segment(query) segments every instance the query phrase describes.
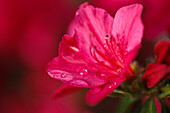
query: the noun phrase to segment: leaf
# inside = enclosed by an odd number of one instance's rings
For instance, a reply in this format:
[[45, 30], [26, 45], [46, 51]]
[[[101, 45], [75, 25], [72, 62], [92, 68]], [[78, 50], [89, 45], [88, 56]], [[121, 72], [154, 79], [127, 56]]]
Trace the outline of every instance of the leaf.
[[133, 96], [129, 93], [118, 89], [116, 89], [113, 91], [114, 92], [107, 96], [112, 97], [131, 97]]
[[160, 99], [160, 100], [162, 107], [162, 112], [160, 113], [170, 113], [170, 109], [163, 100]]
[[144, 105], [142, 109], [141, 113], [157, 113], [156, 105], [154, 101], [154, 99], [155, 98], [151, 97], [144, 103]]
[[116, 113], [125, 113], [126, 110], [127, 112], [127, 110], [130, 106], [135, 100], [134, 98], [124, 97], [126, 98], [122, 98], [121, 103], [120, 103], [118, 108], [117, 109]]
[[170, 95], [167, 95], [166, 98], [170, 98]]
[[168, 97], [170, 96], [170, 86], [166, 86], [166, 87], [161, 88], [162, 93], [158, 96], [161, 98]]

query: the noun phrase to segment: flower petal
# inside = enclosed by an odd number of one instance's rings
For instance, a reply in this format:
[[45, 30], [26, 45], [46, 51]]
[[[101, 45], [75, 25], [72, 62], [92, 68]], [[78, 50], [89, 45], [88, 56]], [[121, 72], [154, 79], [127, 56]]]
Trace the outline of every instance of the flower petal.
[[126, 64], [130, 64], [137, 55], [138, 53], [138, 51], [141, 46], [139, 45], [137, 45], [133, 50], [129, 51], [124, 62]]
[[118, 78], [111, 82], [107, 84], [102, 87], [92, 88], [89, 90], [88, 91], [86, 94], [86, 100], [88, 104], [93, 106], [94, 105], [95, 105], [100, 101], [103, 99], [115, 89], [124, 81], [125, 81], [125, 78], [123, 77], [119, 78]]
[[86, 59], [93, 61], [95, 61], [94, 60], [91, 55], [89, 49], [92, 46], [94, 46], [103, 53], [105, 53], [104, 47], [105, 43], [105, 38], [107, 34], [108, 36], [111, 32], [112, 27], [113, 23], [113, 18], [104, 10], [99, 8], [95, 8], [92, 6], [86, 3], [82, 5], [81, 5], [79, 10], [76, 13], [75, 20], [76, 42], [77, 40], [78, 47], [81, 53], [82, 54], [86, 56]]
[[162, 110], [161, 104], [157, 96], [156, 98], [155, 96], [154, 101], [156, 106], [157, 112], [157, 113], [161, 113], [161, 108]]
[[[90, 63], [85, 61], [83, 56], [79, 54], [78, 50], [76, 47], [76, 43], [74, 42], [74, 38], [68, 37], [70, 36], [65, 35], [63, 38], [62, 42], [60, 43], [60, 47], [59, 56], [55, 58], [48, 64], [47, 69], [48, 74], [53, 78], [63, 81], [63, 82], [75, 87], [86, 87], [84, 88], [96, 87], [104, 84], [109, 81], [101, 79], [98, 75], [100, 72], [100, 70], [97, 71], [98, 68], [95, 67], [98, 67], [94, 64], [90, 64]], [[103, 70], [101, 71], [104, 71], [104, 67]]]
[[75, 37], [71, 37], [67, 35], [65, 35], [62, 37], [62, 41], [60, 42], [59, 49], [59, 56], [71, 56], [73, 54], [77, 53], [79, 51], [76, 44], [75, 39]]
[[117, 47], [118, 45], [118, 49], [116, 50], [118, 54], [122, 52], [123, 51], [122, 55], [121, 57], [123, 61], [123, 58], [122, 56], [124, 56], [126, 56], [129, 51], [131, 51], [137, 47], [141, 44], [141, 42], [143, 35], [143, 28], [144, 30], [143, 24], [141, 18], [142, 9], [143, 9], [142, 5], [138, 4], [134, 4], [132, 5], [123, 7], [119, 9], [115, 15], [113, 27], [112, 32], [114, 38], [115, 36]]
[[169, 108], [170, 106], [170, 98], [164, 98], [164, 102], [166, 103]]
[[147, 84], [147, 87], [150, 88], [154, 87], [157, 83], [165, 77], [167, 72], [170, 72], [170, 68], [164, 64], [151, 64], [147, 66], [146, 71], [142, 77], [142, 80], [144, 84]]
[[156, 45], [154, 49], [155, 49], [155, 54], [156, 52], [157, 59], [156, 63], [168, 63], [170, 66], [170, 41], [168, 40], [164, 40], [166, 41], [161, 41], [157, 44]]
[[100, 78], [96, 75], [96, 73], [95, 68], [89, 65], [84, 62], [79, 61], [81, 60], [76, 60], [76, 62], [71, 62], [67, 61], [64, 59], [60, 57], [56, 57], [48, 64], [47, 71], [49, 75], [53, 78], [63, 81], [63, 82], [73, 86], [76, 87], [86, 87], [84, 88], [96, 87], [105, 84], [107, 81]]

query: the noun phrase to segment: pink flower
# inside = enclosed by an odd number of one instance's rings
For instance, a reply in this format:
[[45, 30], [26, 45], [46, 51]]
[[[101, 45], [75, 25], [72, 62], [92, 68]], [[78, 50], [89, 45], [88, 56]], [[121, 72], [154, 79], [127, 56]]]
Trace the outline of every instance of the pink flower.
[[170, 73], [170, 51], [169, 53], [170, 49], [170, 41], [168, 40], [164, 40], [166, 41], [160, 41], [155, 47], [155, 51], [157, 58], [157, 59], [156, 63], [151, 64], [147, 66], [146, 71], [142, 77], [143, 83], [147, 85], [148, 88], [151, 88], [155, 86], [158, 82], [167, 77], [169, 77], [168, 73]]
[[128, 5], [134, 3], [140, 3], [144, 5], [143, 20], [145, 28], [145, 36], [147, 40], [150, 40], [156, 38], [161, 35], [161, 33], [167, 32], [168, 28], [170, 25], [170, 10], [169, 3], [170, 5], [170, 0], [103, 0], [92, 0], [91, 2], [96, 6], [98, 6], [106, 9], [109, 13], [114, 14], [115, 14], [116, 10], [121, 7], [125, 5]]
[[[143, 25], [141, 19], [142, 5], [136, 4], [120, 8], [117, 12], [114, 19], [104, 10], [99, 8], [94, 8], [93, 6], [86, 4], [81, 5], [79, 10], [76, 13], [75, 19], [75, 23], [73, 29], [75, 29], [75, 33], [73, 37], [67, 36], [69, 35], [64, 35], [60, 43], [59, 50], [59, 56], [55, 58], [49, 63], [47, 67], [47, 71], [50, 76], [54, 78], [62, 81], [66, 83], [65, 88], [69, 87], [68, 90], [76, 88], [74, 87], [90, 88], [86, 95], [86, 100], [90, 105], [94, 105], [104, 98], [120, 85], [124, 81], [127, 79], [130, 79], [134, 77], [134, 72], [130, 66], [130, 63], [134, 58], [137, 54], [138, 50], [141, 45], [141, 43], [143, 32]], [[62, 91], [67, 92], [62, 88], [60, 88], [56, 95], [59, 93], [60, 96]]]

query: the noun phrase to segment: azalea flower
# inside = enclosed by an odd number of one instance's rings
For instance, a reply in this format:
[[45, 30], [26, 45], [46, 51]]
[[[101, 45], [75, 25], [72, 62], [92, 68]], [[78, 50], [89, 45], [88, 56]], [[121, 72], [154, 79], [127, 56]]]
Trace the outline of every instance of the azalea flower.
[[170, 49], [170, 41], [168, 40], [164, 40], [166, 41], [161, 41], [157, 44], [156, 44], [155, 48], [155, 52], [157, 57], [156, 63], [149, 64], [146, 69], [146, 71], [142, 77], [142, 79], [143, 83], [147, 85], [148, 88], [152, 88], [153, 87], [162, 80], [167, 77], [170, 77], [169, 72], [170, 74], [170, 51], [169, 53]]
[[90, 88], [86, 94], [86, 100], [90, 105], [94, 105], [104, 98], [120, 85], [123, 81], [131, 79], [135, 77], [135, 74], [133, 70], [130, 66], [130, 62], [134, 59], [137, 54], [140, 47], [143, 34], [143, 25], [141, 19], [142, 5], [136, 4], [131, 5], [120, 8], [115, 15], [114, 19], [104, 10], [100, 8], [96, 8], [92, 6], [87, 3], [83, 3], [80, 7], [75, 16], [73, 29], [76, 31], [73, 37], [66, 35], [63, 36], [59, 48], [59, 56], [50, 61], [47, 67], [47, 72], [52, 78], [60, 80], [66, 84], [56, 91], [56, 96], [60, 96], [73, 90], [79, 90], [76, 88]]

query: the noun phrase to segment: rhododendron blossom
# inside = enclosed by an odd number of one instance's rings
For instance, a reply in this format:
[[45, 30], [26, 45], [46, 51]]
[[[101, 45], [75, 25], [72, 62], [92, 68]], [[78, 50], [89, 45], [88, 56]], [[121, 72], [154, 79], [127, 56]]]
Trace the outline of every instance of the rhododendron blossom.
[[136, 76], [133, 70], [130, 66], [131, 61], [135, 58], [141, 45], [141, 42], [143, 34], [143, 25], [141, 19], [142, 5], [136, 4], [131, 5], [120, 8], [115, 15], [114, 19], [104, 10], [100, 8], [95, 8], [85, 3], [81, 5], [75, 16], [73, 29], [76, 31], [73, 37], [66, 35], [63, 36], [59, 48], [59, 56], [55, 58], [48, 64], [47, 69], [48, 74], [52, 77], [56, 79], [60, 80], [66, 84], [60, 90], [59, 88], [56, 94], [62, 94], [62, 91], [67, 92], [67, 91], [63, 89], [69, 89], [77, 87], [90, 88], [86, 94], [86, 99], [89, 104], [93, 105], [97, 103], [109, 94], [115, 89], [124, 81], [132, 78]]

